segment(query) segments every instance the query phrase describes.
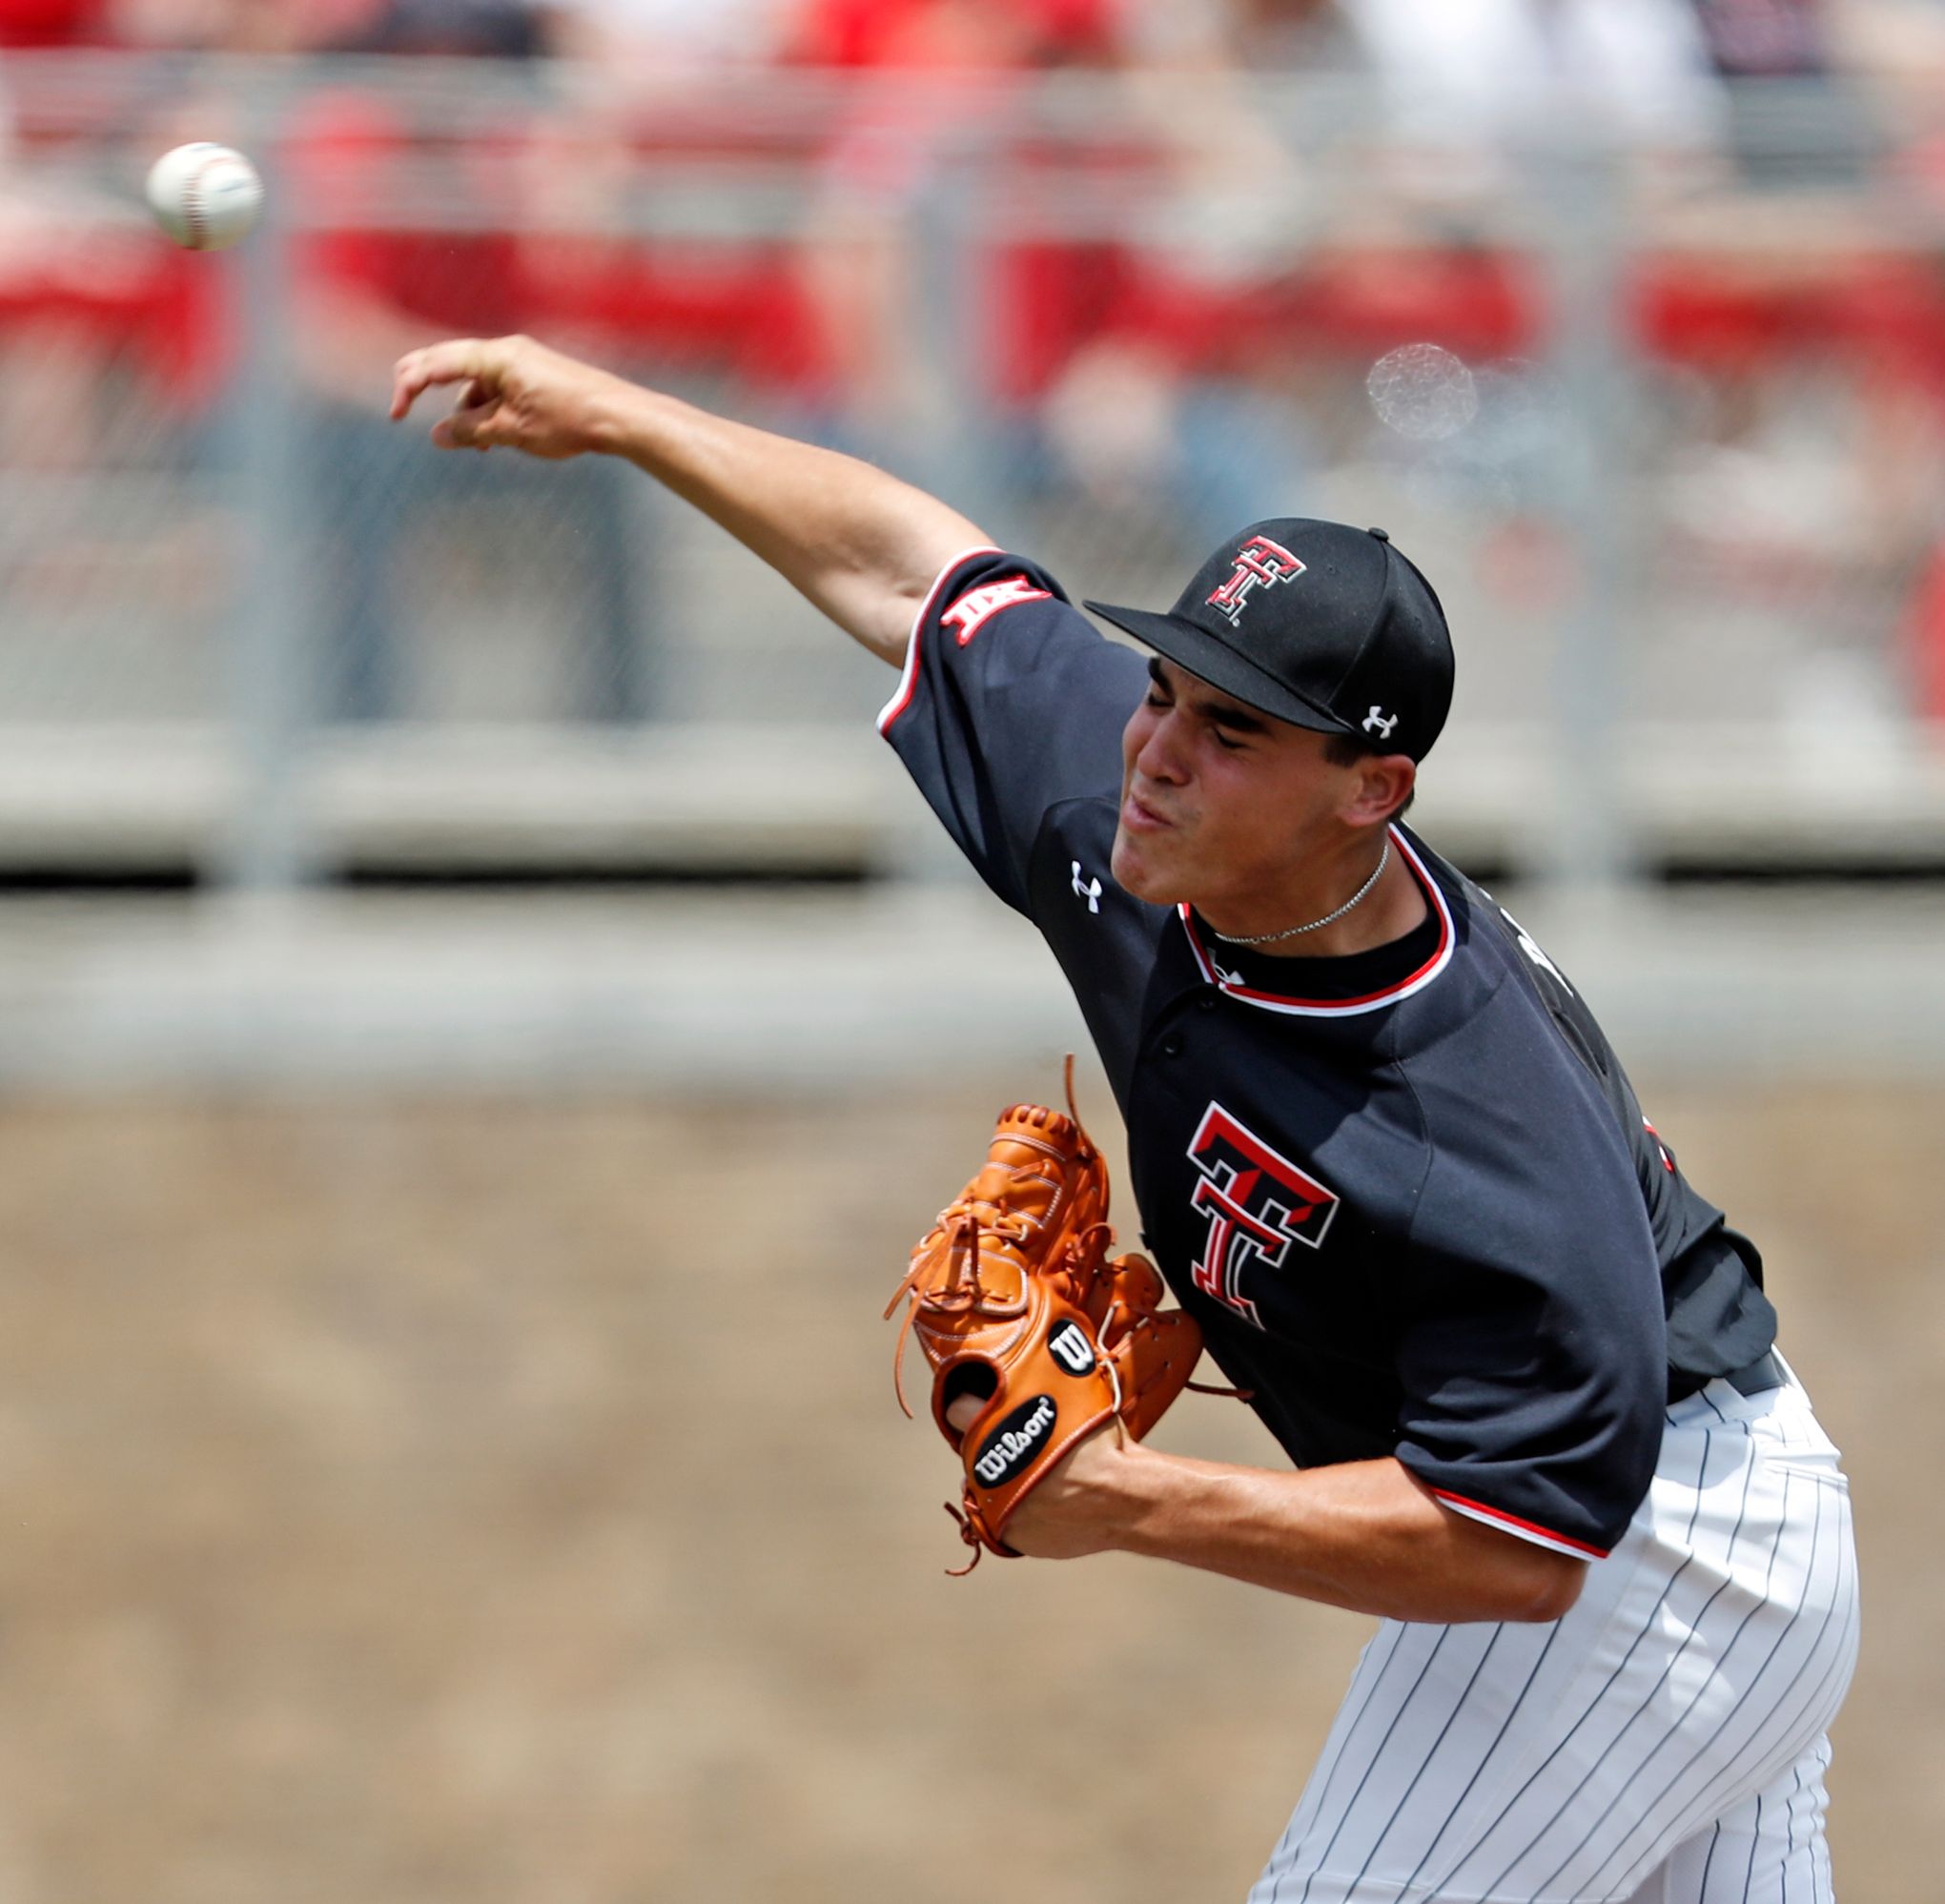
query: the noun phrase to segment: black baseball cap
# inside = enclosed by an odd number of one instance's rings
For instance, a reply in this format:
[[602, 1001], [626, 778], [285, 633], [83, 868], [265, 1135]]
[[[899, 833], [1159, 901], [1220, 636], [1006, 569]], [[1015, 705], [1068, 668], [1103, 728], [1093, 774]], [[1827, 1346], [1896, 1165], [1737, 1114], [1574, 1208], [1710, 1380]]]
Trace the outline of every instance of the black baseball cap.
[[1422, 573], [1391, 544], [1385, 531], [1305, 519], [1270, 519], [1242, 528], [1205, 562], [1168, 613], [1086, 602], [1088, 608], [1244, 705], [1309, 729], [1355, 735], [1382, 749], [1422, 759], [1435, 742], [1449, 710], [1454, 680], [1453, 651], [1442, 604]]

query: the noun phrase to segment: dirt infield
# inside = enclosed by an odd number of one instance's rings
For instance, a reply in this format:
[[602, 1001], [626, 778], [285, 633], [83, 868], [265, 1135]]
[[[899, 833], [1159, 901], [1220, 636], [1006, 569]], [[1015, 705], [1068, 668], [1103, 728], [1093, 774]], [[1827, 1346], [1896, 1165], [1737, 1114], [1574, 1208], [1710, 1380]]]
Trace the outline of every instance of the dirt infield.
[[[894, 1410], [882, 1307], [912, 1236], [965, 1174], [1019, 1077], [908, 1095], [893, 1105], [622, 1100], [113, 1104], [14, 1101], [0, 1110], [0, 1904], [675, 1904], [786, 1894], [796, 1904], [1167, 1904], [1240, 1899], [1285, 1817], [1366, 1627], [1358, 1620], [1174, 1569], [1112, 1559], [1063, 1566], [989, 1563], [959, 1584], [944, 1451]], [[1940, 1507], [1915, 1475], [1945, 1429], [1945, 1095], [1804, 1087], [1788, 1092], [1649, 1088], [1651, 1109], [1694, 1177], [1766, 1244], [1791, 1354], [1851, 1460], [1864, 1549], [1867, 1651], [1837, 1741], [1834, 1839], [1842, 1894], [1871, 1904], [1935, 1904], [1945, 1849], [1945, 1650], [1939, 1644]], [[1157, 1439], [1195, 1452], [1271, 1457], [1245, 1410], [1191, 1397]], [[942, 1843], [926, 1821], [947, 1803], [970, 1824]]]

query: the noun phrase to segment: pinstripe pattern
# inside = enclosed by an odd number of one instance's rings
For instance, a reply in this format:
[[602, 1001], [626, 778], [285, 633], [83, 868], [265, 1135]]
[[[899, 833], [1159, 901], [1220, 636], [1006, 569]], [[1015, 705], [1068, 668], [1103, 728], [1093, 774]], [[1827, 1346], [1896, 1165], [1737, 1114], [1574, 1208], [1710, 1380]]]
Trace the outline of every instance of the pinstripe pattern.
[[[1839, 1609], [1854, 1606], [1854, 1561], [1846, 1517], [1841, 1534], [1822, 1528], [1824, 1549], [1833, 1550], [1835, 1576], [1813, 1631], [1800, 1620], [1778, 1642], [1741, 1692], [1713, 1738], [1697, 1743], [1655, 1795], [1648, 1816], [1666, 1814], [1671, 1793], [1687, 1791], [1695, 1794], [1648, 1849], [1619, 1868], [1632, 1876], [1655, 1864], [1719, 1811], [1734, 1791], [1789, 1757], [1788, 1743], [1819, 1733], [1836, 1708], [1855, 1662], [1855, 1620], [1839, 1620]], [[1777, 1685], [1788, 1658], [1784, 1641], [1800, 1643], [1801, 1663], [1787, 1682]], [[1776, 1750], [1762, 1749], [1771, 1740], [1786, 1742]], [[1759, 1696], [1759, 1689], [1774, 1690], [1766, 1704]], [[1711, 1780], [1705, 1770], [1711, 1762], [1717, 1767]], [[1832, 1509], [1832, 1524], [1840, 1518], [1839, 1509]]]
[[1293, 1844], [1308, 1834], [1330, 1799], [1337, 1773], [1352, 1733], [1362, 1721], [1386, 1670], [1406, 1637], [1416, 1629], [1399, 1623], [1386, 1622], [1363, 1649], [1350, 1688], [1304, 1794], [1271, 1860], [1269, 1872], [1280, 1872], [1285, 1854]]
[[[1572, 1886], [1601, 1895], [1616, 1888], [1615, 1880], [1631, 1869], [1659, 1862], [1667, 1851], [1691, 1833], [1679, 1823], [1660, 1825], [1677, 1784], [1707, 1758], [1729, 1763], [1731, 1778], [1740, 1779], [1726, 1733], [1728, 1725], [1771, 1668], [1785, 1638], [1796, 1629], [1803, 1607], [1792, 1608], [1786, 1626], [1724, 1720], [1689, 1750], [1683, 1750], [1697, 1733], [1696, 1715], [1708, 1710], [1708, 1694], [1738, 1669], [1737, 1651], [1758, 1611], [1771, 1607], [1776, 1559], [1791, 1526], [1788, 1512], [1789, 1486], [1786, 1480], [1784, 1510], [1766, 1567], [1763, 1600], [1750, 1606], [1732, 1628], [1711, 1666], [1709, 1677], [1670, 1719], [1653, 1755], [1644, 1760], [1609, 1798], [1610, 1812], [1626, 1813], [1638, 1811], [1644, 1822], [1623, 1836], [1601, 1863]], [[1599, 1828], [1593, 1825], [1541, 1887], [1554, 1889], [1562, 1873], [1592, 1862], [1585, 1855]], [[1822, 1547], [1822, 1501], [1819, 1493], [1812, 1537], [1812, 1557], [1803, 1598], [1807, 1601]], [[1650, 1798], [1645, 1772], [1661, 1775]], [[1627, 1853], [1648, 1833], [1646, 1853]], [[1679, 1759], [1671, 1771], [1665, 1768], [1670, 1758]]]
[[[1406, 1880], [1406, 1890], [1418, 1882], [1428, 1861], [1438, 1853], [1450, 1824], [1466, 1816], [1468, 1804], [1489, 1768], [1496, 1763], [1508, 1730], [1518, 1716], [1560, 1633], [1559, 1623], [1546, 1626], [1541, 1648], [1491, 1742], [1471, 1771]], [[1519, 1629], [1500, 1628], [1503, 1633]]]
[[1382, 1626], [1366, 1650], [1314, 1777], [1251, 1896], [1251, 1904], [1831, 1904], [1824, 1826], [1825, 1729], [1847, 1689], [1856, 1651], [1856, 1580], [1848, 1495], [1834, 1453], [1795, 1384], [1751, 1400], [1718, 1382], [1669, 1410], [1658, 1475], [1628, 1535], [1609, 1558], [1591, 1566], [1576, 1607], [1553, 1626]]
[[[1727, 1566], [1697, 1610], [1681, 1621], [1682, 1637], [1672, 1648], [1657, 1644], [1657, 1625], [1652, 1619], [1630, 1638], [1628, 1661], [1641, 1653], [1647, 1665], [1661, 1657], [1660, 1671], [1628, 1707], [1611, 1678], [1596, 1702], [1586, 1710], [1563, 1744], [1570, 1743], [1585, 1726], [1595, 1734], [1625, 1713], [1618, 1728], [1581, 1771], [1537, 1829], [1526, 1819], [1511, 1823], [1513, 1807], [1507, 1807], [1488, 1836], [1512, 1840], [1516, 1848], [1481, 1894], [1497, 1894], [1518, 1865], [1534, 1866], [1561, 1829], [1593, 1811], [1586, 1800], [1590, 1791], [1601, 1793], [1602, 1811], [1591, 1817], [1587, 1833], [1534, 1886], [1537, 1895], [1554, 1893], [1563, 1871], [1626, 1795], [1641, 1766], [1623, 1779], [1618, 1770], [1644, 1733], [1650, 1744], [1671, 1724], [1678, 1727], [1681, 1715], [1661, 1711], [1666, 1688], [1683, 1661], [1704, 1647], [1710, 1613], [1730, 1585]], [[1748, 1516], [1751, 1468], [1745, 1464], [1735, 1521], [1727, 1539], [1727, 1558], [1732, 1558]], [[1543, 1791], [1537, 1775], [1520, 1795], [1541, 1802], [1564, 1780], [1550, 1781]], [[1677, 1579], [1688, 1570], [1687, 1562], [1657, 1604], [1657, 1615], [1668, 1605]], [[1772, 1544], [1765, 1586], [1775, 1558]]]
[[1674, 1853], [1654, 1874], [1628, 1896], [1628, 1904], [1833, 1904], [1831, 1865], [1822, 1825], [1827, 1799], [1822, 1776], [1831, 1759], [1827, 1739], [1820, 1738], [1782, 1774]]
[[[1322, 1858], [1328, 1858], [1345, 1820], [1351, 1816], [1371, 1776], [1389, 1757], [1393, 1739], [1413, 1699], [1423, 1686], [1440, 1654], [1459, 1628], [1448, 1627], [1438, 1629], [1431, 1649], [1411, 1687], [1400, 1702], [1383, 1734], [1368, 1756], [1364, 1770], [1341, 1809], [1338, 1824], [1323, 1847]], [[1313, 1878], [1307, 1877], [1297, 1904], [1308, 1904]], [[1278, 1894], [1273, 1887], [1273, 1901]]]

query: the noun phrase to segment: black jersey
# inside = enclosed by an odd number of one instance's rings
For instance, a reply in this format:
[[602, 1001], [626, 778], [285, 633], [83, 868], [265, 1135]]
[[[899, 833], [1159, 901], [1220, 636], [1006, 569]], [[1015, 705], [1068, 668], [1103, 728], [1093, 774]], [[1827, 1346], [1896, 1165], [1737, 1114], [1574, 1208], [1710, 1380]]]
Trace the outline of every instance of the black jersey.
[[1428, 903], [1424, 924], [1396, 943], [1346, 958], [1276, 958], [1219, 943], [1190, 909], [1146, 905], [1115, 887], [1109, 866], [1120, 794], [1120, 731], [1148, 686], [1144, 657], [1103, 638], [1035, 565], [990, 548], [968, 553], [944, 571], [920, 614], [900, 686], [878, 721], [928, 799], [993, 891], [1038, 926], [1074, 988], [1122, 1111], [1144, 1240], [1225, 1372], [1300, 1465], [1394, 1455], [1451, 1507], [1560, 1550], [1598, 1558], [1617, 1541], [1650, 1483], [1669, 1396], [1756, 1361], [1775, 1327], [1754, 1248], [1686, 1182], [1574, 987], [1508, 914], [1401, 825], [1391, 838]]

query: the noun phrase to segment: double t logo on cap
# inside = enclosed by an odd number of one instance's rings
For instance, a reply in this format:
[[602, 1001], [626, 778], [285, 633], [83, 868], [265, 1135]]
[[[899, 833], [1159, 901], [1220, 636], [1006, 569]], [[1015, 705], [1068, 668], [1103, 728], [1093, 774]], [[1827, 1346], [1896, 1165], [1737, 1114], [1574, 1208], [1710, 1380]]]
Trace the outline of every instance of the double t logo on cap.
[[1305, 563], [1280, 544], [1259, 534], [1247, 541], [1238, 551], [1230, 577], [1207, 597], [1207, 605], [1212, 605], [1234, 626], [1239, 625], [1240, 615], [1253, 589], [1289, 581], [1305, 570]]

